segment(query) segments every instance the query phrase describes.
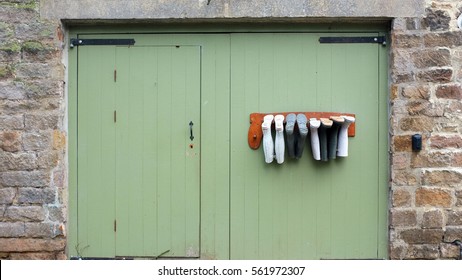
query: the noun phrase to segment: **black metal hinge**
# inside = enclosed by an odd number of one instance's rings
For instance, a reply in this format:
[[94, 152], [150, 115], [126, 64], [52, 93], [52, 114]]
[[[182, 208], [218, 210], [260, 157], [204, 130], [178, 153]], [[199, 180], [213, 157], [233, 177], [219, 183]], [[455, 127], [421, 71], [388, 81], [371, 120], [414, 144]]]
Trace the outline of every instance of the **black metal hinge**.
[[320, 37], [319, 42], [322, 43], [376, 43], [381, 44], [385, 46], [387, 42], [386, 41], [386, 37], [384, 36], [376, 36], [374, 37]]
[[72, 48], [76, 46], [95, 45], [123, 45], [128, 46], [136, 44], [134, 39], [83, 39], [71, 38], [70, 41], [70, 47]]

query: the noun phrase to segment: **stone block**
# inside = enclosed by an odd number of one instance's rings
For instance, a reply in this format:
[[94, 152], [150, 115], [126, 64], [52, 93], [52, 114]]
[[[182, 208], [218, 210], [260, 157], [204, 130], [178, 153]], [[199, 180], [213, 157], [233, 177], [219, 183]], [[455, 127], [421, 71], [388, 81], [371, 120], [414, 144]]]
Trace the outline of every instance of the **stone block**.
[[43, 79], [56, 78], [56, 77], [53, 72], [53, 68], [50, 64], [46, 63], [21, 63], [16, 66], [16, 77], [22, 79]]
[[[0, 188], [0, 204], [12, 204], [16, 195], [16, 189], [13, 188]], [[0, 182], [0, 187], [1, 187], [1, 183]]]
[[418, 115], [419, 115], [426, 111], [432, 105], [430, 102], [430, 101], [423, 99], [419, 100], [414, 100], [409, 102], [408, 101], [406, 105], [407, 111], [411, 116]]
[[49, 206], [47, 207], [48, 211], [48, 219], [53, 222], [63, 222], [67, 220], [67, 216], [66, 209], [63, 207], [65, 206]]
[[404, 97], [411, 99], [423, 99], [428, 100], [430, 97], [430, 91], [428, 87], [426, 86], [419, 85], [417, 86], [411, 86], [403, 87], [401, 94]]
[[56, 130], [54, 131], [53, 132], [53, 149], [58, 150], [64, 150], [64, 149], [66, 146], [66, 133], [63, 131]]
[[[24, 223], [18, 222], [13, 223], [9, 222], [0, 222], [0, 238], [11, 237], [23, 237], [25, 234], [25, 228]], [[0, 249], [1, 251], [1, 246]]]
[[444, 234], [444, 239], [442, 239], [446, 242], [452, 242], [455, 240], [462, 240], [462, 227], [460, 226], [446, 226]]
[[46, 171], [11, 171], [9, 172], [4, 172], [0, 174], [0, 184], [6, 187], [46, 187], [50, 185], [51, 180], [51, 176], [50, 172]]
[[420, 69], [434, 67], [438, 67], [451, 66], [451, 55], [449, 49], [426, 49], [422, 50], [416, 51], [411, 54], [411, 59], [415, 66]]
[[443, 83], [447, 83], [451, 81], [453, 73], [453, 69], [449, 68], [436, 68], [438, 69], [434, 69], [426, 70], [422, 71], [417, 74], [418, 79], [422, 82]]
[[21, 133], [17, 131], [0, 131], [0, 149], [1, 149], [7, 152], [16, 152], [20, 150], [21, 148], [21, 142], [20, 137], [21, 139]]
[[451, 85], [440, 85], [436, 90], [436, 96], [439, 98], [450, 99], [461, 100], [462, 98], [462, 86], [459, 84], [455, 84]]
[[430, 147], [433, 148], [437, 149], [458, 148], [462, 148], [462, 137], [459, 135], [445, 136], [435, 135], [437, 136], [432, 136], [430, 139]]
[[434, 121], [432, 118], [424, 117], [406, 117], [402, 119], [401, 119], [399, 123], [399, 126], [402, 131], [406, 131], [407, 132], [411, 131], [418, 132], [432, 132], [434, 128]]
[[[450, 226], [462, 226], [462, 210], [448, 210], [447, 213], [447, 225]], [[461, 235], [461, 239], [462, 241], [462, 237]]]
[[10, 206], [6, 209], [5, 216], [6, 218], [12, 221], [20, 221], [24, 222], [37, 221], [39, 222], [45, 220], [46, 216], [44, 208], [41, 206]]
[[412, 146], [411, 135], [397, 135], [392, 137], [392, 148], [394, 152], [394, 153], [399, 152], [408, 152], [412, 151]]
[[64, 250], [66, 243], [65, 239], [58, 238], [54, 239], [50, 239], [20, 238], [22, 239], [16, 238], [0, 238], [0, 248], [5, 252], [53, 252], [60, 251]]
[[32, 170], [37, 168], [37, 159], [35, 154], [31, 153], [18, 153], [0, 152], [0, 171], [25, 170]]
[[450, 16], [446, 11], [437, 9], [426, 9], [426, 16], [423, 20], [423, 23], [424, 27], [428, 27], [431, 31], [445, 31], [449, 29], [449, 24], [451, 20]]
[[440, 207], [451, 207], [453, 198], [451, 193], [448, 189], [432, 188], [420, 188], [416, 190], [415, 198], [417, 207], [427, 206]]
[[425, 185], [432, 186], [454, 186], [461, 185], [462, 181], [462, 173], [456, 171], [446, 170], [437, 170], [433, 171], [424, 171], [423, 174], [423, 182]]
[[10, 253], [9, 255], [9, 259], [12, 260], [56, 260], [57, 258], [57, 254], [53, 252], [51, 253], [45, 253], [41, 252], [39, 253]]
[[57, 197], [56, 192], [57, 191], [51, 188], [19, 188], [18, 191], [18, 200], [17, 198], [18, 203], [23, 204], [48, 204], [55, 203]]
[[412, 172], [410, 172], [403, 170], [392, 170], [392, 183], [396, 186], [413, 186], [417, 185], [420, 181], [420, 179], [417, 175]]
[[23, 83], [17, 82], [12, 82], [0, 81], [0, 99], [10, 99], [14, 100], [19, 99], [24, 99], [26, 95], [25, 92], [25, 87]]
[[407, 207], [411, 206], [411, 195], [409, 191], [401, 188], [397, 189], [394, 189], [392, 193], [392, 205], [395, 207]]
[[444, 225], [444, 221], [443, 212], [439, 209], [436, 209], [432, 210], [428, 210], [423, 213], [422, 224], [422, 228], [437, 228], [435, 229], [442, 228]]
[[434, 152], [421, 152], [419, 153], [415, 153], [411, 155], [411, 161], [410, 165], [412, 168], [433, 167], [443, 167], [450, 166], [452, 162], [452, 154], [450, 153]]
[[392, 48], [398, 49], [403, 48], [420, 48], [423, 44], [424, 41], [422, 36], [418, 35], [410, 34], [392, 34]]
[[389, 258], [392, 260], [399, 260], [403, 258], [403, 255], [406, 250], [406, 247], [402, 245], [392, 244], [390, 246], [389, 254]]
[[62, 235], [63, 234], [59, 232], [57, 225], [53, 223], [25, 223], [25, 236], [27, 237], [40, 238], [54, 238], [58, 235]]
[[57, 166], [59, 161], [59, 153], [56, 151], [45, 151], [43, 152], [38, 152], [37, 155], [37, 160], [38, 168], [41, 169], [51, 169]]
[[409, 166], [409, 158], [408, 153], [396, 153], [392, 155], [392, 161], [393, 169], [398, 170], [407, 169]]
[[442, 229], [407, 229], [409, 230], [404, 230], [400, 232], [400, 236], [402, 240], [409, 244], [439, 244], [441, 241], [443, 237], [443, 233], [444, 233]]
[[415, 226], [417, 223], [417, 218], [416, 211], [414, 210], [401, 210], [393, 209], [391, 210], [390, 221], [390, 226], [393, 227], [408, 227]]
[[434, 32], [428, 33], [423, 36], [423, 41], [425, 46], [428, 47], [452, 47], [461, 46], [462, 44], [462, 36], [460, 36], [460, 31], [450, 31], [448, 32]]
[[24, 128], [24, 116], [22, 115], [0, 115], [0, 126], [2, 129], [11, 130], [20, 130]]
[[435, 259], [439, 258], [439, 250], [438, 245], [410, 245], [407, 249], [405, 259]]
[[51, 133], [48, 131], [36, 131], [28, 133], [23, 133], [22, 140], [23, 138], [23, 146], [24, 150], [29, 151], [41, 151], [49, 149], [52, 147], [52, 140]]
[[447, 259], [458, 259], [460, 254], [460, 251], [459, 246], [445, 243], [441, 243], [440, 245], [441, 257]]
[[[31, 81], [26, 82], [25, 87], [27, 95], [30, 98], [57, 97], [62, 97], [64, 92], [64, 83], [59, 80], [51, 80], [47, 80]], [[53, 77], [56, 78], [58, 77]]]
[[59, 124], [60, 118], [59, 114], [53, 113], [51, 114], [49, 113], [45, 114], [26, 114], [25, 117], [25, 125], [26, 129], [31, 130], [40, 130], [57, 129]]

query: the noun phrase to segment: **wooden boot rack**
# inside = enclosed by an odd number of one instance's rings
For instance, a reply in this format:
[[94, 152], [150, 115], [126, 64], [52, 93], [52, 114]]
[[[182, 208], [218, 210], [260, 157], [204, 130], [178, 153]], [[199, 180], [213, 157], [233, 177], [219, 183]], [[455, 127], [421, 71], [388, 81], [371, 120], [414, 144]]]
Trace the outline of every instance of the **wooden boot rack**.
[[[328, 112], [284, 112], [280, 113], [250, 113], [250, 125], [248, 133], [248, 143], [251, 149], [255, 150], [259, 148], [263, 135], [261, 124], [262, 126], [264, 116], [271, 114], [275, 116], [279, 114], [284, 115], [284, 120], [286, 119], [287, 115], [292, 113], [296, 115], [301, 113], [305, 115], [308, 121], [307, 125], [309, 128], [309, 121], [311, 118], [315, 118], [319, 120], [321, 118], [329, 118], [332, 116], [350, 116], [355, 117], [355, 114], [348, 113]], [[355, 123], [352, 123], [348, 129], [348, 137], [355, 137]]]

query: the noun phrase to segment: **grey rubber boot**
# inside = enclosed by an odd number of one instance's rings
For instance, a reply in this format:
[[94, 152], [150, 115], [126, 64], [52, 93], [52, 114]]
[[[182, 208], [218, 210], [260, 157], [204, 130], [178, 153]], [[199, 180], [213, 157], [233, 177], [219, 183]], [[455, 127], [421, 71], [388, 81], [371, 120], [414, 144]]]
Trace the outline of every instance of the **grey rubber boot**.
[[333, 122], [331, 129], [329, 130], [328, 139], [328, 155], [329, 159], [336, 159], [338, 142], [338, 132], [344, 121], [345, 120], [341, 117], [330, 117], [330, 118]]
[[311, 118], [310, 120], [311, 144], [312, 153], [313, 157], [316, 161], [321, 159], [320, 150], [320, 146], [318, 130], [318, 129], [322, 123], [315, 118]]
[[285, 146], [283, 133], [284, 127], [283, 125], [284, 117], [283, 115], [276, 115], [274, 118], [276, 134], [275, 139], [274, 145], [275, 153], [275, 157], [278, 164], [282, 164], [284, 161]]
[[328, 161], [328, 148], [327, 133], [328, 129], [332, 127], [333, 121], [326, 118], [320, 118], [321, 124], [318, 130], [319, 136], [320, 147], [321, 161]]
[[302, 156], [305, 144], [305, 141], [308, 134], [307, 119], [305, 115], [303, 114], [298, 114], [297, 117], [297, 124], [299, 132], [299, 134], [296, 141], [295, 158], [298, 159]]
[[340, 157], [347, 157], [348, 155], [348, 129], [351, 124], [355, 122], [355, 118], [350, 116], [341, 116], [344, 118], [344, 122], [340, 128], [338, 136], [338, 147], [337, 156]]
[[285, 129], [286, 133], [287, 141], [288, 154], [289, 158], [295, 158], [295, 145], [296, 145], [294, 129], [295, 128], [296, 116], [296, 115], [292, 113], [287, 115], [286, 120], [286, 124]]

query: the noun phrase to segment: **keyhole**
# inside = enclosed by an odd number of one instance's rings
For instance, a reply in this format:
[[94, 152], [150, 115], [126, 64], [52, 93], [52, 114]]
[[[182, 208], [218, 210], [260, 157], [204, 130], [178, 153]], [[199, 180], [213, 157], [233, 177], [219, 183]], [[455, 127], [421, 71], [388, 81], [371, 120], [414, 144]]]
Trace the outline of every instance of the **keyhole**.
[[195, 145], [191, 144], [188, 146], [192, 149], [195, 147], [193, 146]]

